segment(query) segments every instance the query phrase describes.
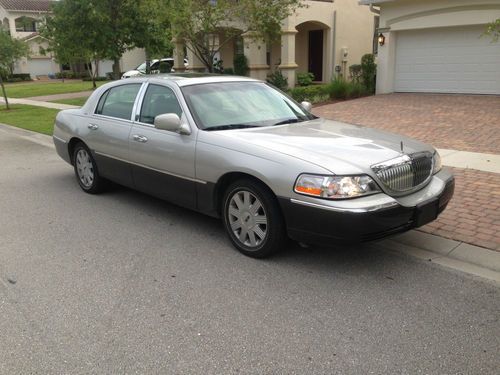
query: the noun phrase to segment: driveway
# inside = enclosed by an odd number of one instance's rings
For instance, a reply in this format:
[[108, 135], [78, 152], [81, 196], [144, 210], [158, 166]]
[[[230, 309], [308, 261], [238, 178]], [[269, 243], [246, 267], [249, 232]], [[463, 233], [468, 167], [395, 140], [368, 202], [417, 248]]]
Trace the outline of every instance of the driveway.
[[500, 154], [500, 96], [424, 94], [390, 94], [375, 96], [316, 107], [313, 112], [320, 116], [356, 124], [374, 127], [416, 138], [439, 148], [485, 153]]
[[259, 261], [242, 256], [231, 247], [218, 221], [123, 188], [98, 196], [84, 194], [75, 181], [71, 167], [57, 157], [53, 149], [3, 132], [0, 141], [0, 373], [87, 373], [240, 374], [467, 373], [496, 374], [499, 368], [500, 328], [498, 322], [500, 307], [500, 290], [494, 285], [429, 262], [392, 254], [379, 245], [331, 249], [303, 249], [294, 245], [272, 259]]
[[[410, 94], [389, 94], [375, 96], [316, 107], [313, 113], [328, 118], [368, 126], [410, 136], [440, 148], [486, 153], [500, 154], [500, 96], [464, 95]], [[456, 178], [456, 189], [454, 197], [445, 211], [436, 221], [419, 229], [425, 232], [495, 250], [500, 252], [500, 174], [460, 168], [452, 168]]]

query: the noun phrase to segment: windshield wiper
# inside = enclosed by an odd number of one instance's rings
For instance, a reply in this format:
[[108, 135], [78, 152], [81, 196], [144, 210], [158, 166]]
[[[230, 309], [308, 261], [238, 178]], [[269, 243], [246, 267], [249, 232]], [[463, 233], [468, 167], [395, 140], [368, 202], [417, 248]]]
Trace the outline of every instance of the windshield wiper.
[[259, 127], [259, 125], [243, 124], [230, 124], [226, 125], [223, 125], [206, 128], [204, 130], [208, 131], [221, 130], [237, 129], [241, 129], [250, 128]]
[[292, 118], [288, 119], [278, 122], [272, 125], [278, 125], [289, 124], [301, 122], [303, 120], [301, 120], [297, 118]]

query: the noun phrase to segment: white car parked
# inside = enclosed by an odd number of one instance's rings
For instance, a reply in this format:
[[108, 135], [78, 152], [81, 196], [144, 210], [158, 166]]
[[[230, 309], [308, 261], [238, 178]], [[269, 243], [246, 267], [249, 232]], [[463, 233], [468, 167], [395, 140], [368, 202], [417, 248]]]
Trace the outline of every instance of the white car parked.
[[[151, 74], [160, 74], [160, 63], [165, 62], [169, 64], [171, 69], [171, 73], [176, 71], [172, 68], [174, 64], [174, 59], [170, 57], [169, 58], [155, 59], [151, 60], [150, 64], [151, 64], [150, 68]], [[121, 78], [124, 79], [128, 78], [141, 76], [146, 74], [146, 62], [144, 62], [133, 70], [128, 71], [123, 74]], [[184, 58], [184, 65], [186, 69], [189, 67], [188, 59]]]

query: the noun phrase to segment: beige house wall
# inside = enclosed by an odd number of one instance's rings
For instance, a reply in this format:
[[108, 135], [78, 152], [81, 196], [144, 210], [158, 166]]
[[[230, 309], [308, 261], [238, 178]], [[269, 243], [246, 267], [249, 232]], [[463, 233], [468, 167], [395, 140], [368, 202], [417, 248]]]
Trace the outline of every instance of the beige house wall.
[[[250, 76], [260, 79], [265, 79], [267, 75], [277, 68], [288, 78], [289, 86], [294, 87], [297, 72], [307, 72], [309, 67], [308, 34], [310, 30], [323, 30], [323, 82], [328, 82], [335, 76], [335, 65], [344, 66], [344, 74], [348, 73], [348, 67], [353, 64], [359, 64], [362, 56], [367, 53], [372, 53], [375, 14], [367, 7], [361, 4], [356, 0], [312, 1], [307, 0], [305, 6], [283, 21], [281, 40], [266, 46], [264, 42], [252, 39], [251, 35], [244, 35], [244, 52], [248, 59], [250, 70]], [[234, 55], [234, 44], [230, 43], [221, 49], [221, 58], [226, 68], [232, 67]], [[177, 42], [176, 47], [174, 68], [182, 70], [182, 44]], [[191, 70], [204, 70], [203, 66], [188, 48], [188, 56]], [[341, 53], [343, 47], [349, 52], [346, 57], [342, 58]], [[237, 25], [227, 25], [231, 27], [243, 29]], [[268, 62], [268, 51], [271, 55]]]
[[366, 4], [372, 3], [380, 8], [380, 31], [385, 35], [385, 42], [384, 46], [379, 47], [378, 58], [377, 83], [377, 93], [389, 93], [394, 91], [395, 58], [397, 45], [398, 31], [425, 29], [441, 27], [451, 27], [477, 25], [484, 25], [500, 17], [500, 0], [405, 0], [379, 1], [361, 0]]

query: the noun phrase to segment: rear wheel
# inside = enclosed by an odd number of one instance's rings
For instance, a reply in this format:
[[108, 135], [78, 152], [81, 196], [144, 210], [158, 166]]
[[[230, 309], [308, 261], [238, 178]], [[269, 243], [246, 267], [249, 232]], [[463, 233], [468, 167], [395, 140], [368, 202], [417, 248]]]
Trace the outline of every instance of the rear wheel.
[[287, 239], [284, 221], [278, 204], [274, 196], [268, 189], [257, 182], [250, 180], [239, 180], [229, 186], [223, 199], [223, 218], [226, 230], [233, 245], [241, 252], [249, 257], [262, 258], [268, 256], [284, 247]]
[[81, 189], [90, 194], [96, 194], [101, 192], [104, 188], [105, 182], [103, 178], [99, 175], [95, 161], [89, 149], [82, 143], [78, 143], [74, 148], [73, 155], [73, 161], [75, 174]]

